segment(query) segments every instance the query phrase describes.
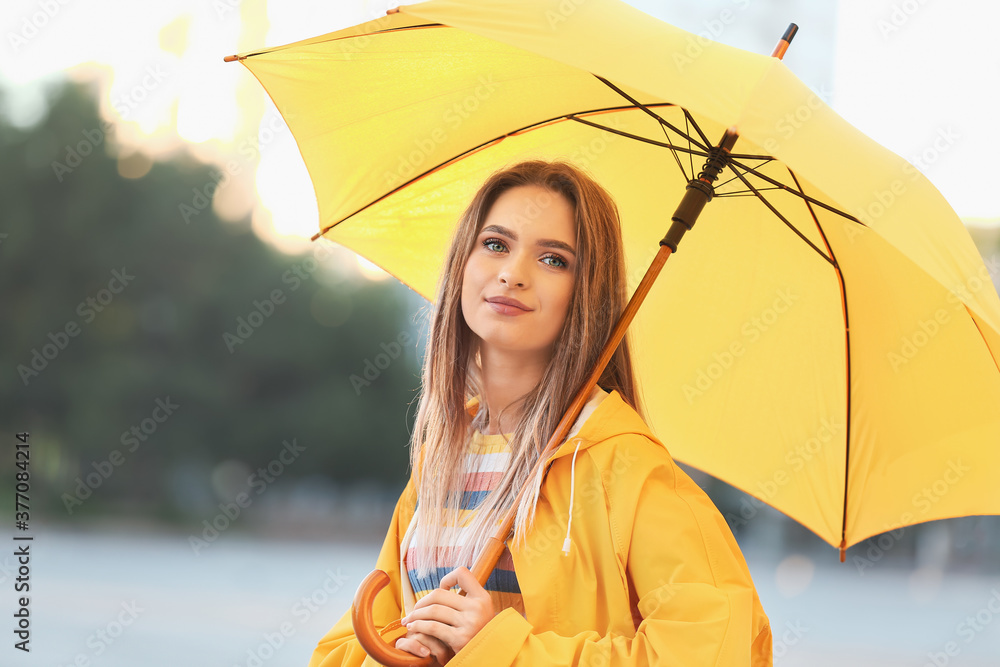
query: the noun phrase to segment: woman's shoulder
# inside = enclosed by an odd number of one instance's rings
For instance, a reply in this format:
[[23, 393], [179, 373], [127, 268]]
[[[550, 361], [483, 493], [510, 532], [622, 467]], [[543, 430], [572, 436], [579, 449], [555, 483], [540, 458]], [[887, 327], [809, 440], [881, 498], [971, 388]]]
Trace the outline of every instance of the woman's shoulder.
[[608, 493], [615, 494], [623, 492], [627, 495], [638, 492], [651, 477], [655, 477], [674, 486], [679, 469], [669, 452], [659, 440], [651, 434], [628, 431], [624, 431], [609, 436], [587, 448], [585, 453], [593, 463], [596, 473], [601, 477], [602, 483]]
[[626, 401], [616, 389], [598, 397], [585, 421], [570, 437], [570, 441], [576, 440], [595, 455], [599, 453], [619, 452], [632, 458], [648, 459], [658, 462], [664, 462], [671, 459], [667, 448], [652, 430], [635, 408]]
[[[618, 497], [633, 497], [637, 503], [645, 491], [652, 489], [701, 506], [711, 503], [705, 492], [673, 457], [669, 450], [669, 444], [650, 428], [640, 414], [616, 391], [611, 391], [579, 431], [580, 456], [585, 453], [594, 466], [594, 474], [599, 476], [606, 493]], [[577, 445], [572, 437], [565, 445], [570, 456]]]

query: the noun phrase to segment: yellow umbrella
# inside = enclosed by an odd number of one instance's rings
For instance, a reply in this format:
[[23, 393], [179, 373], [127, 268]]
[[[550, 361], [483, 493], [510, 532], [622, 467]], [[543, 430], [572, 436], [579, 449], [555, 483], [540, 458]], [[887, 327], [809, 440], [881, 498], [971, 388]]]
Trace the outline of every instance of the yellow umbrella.
[[291, 128], [316, 188], [322, 236], [355, 250], [431, 300], [453, 227], [478, 186], [497, 168], [526, 158], [565, 159], [585, 168], [614, 195], [622, 218], [632, 288], [640, 281], [674, 210], [716, 140], [733, 127], [740, 137], [697, 226], [653, 288], [630, 329], [650, 424], [677, 459], [722, 479], [782, 511], [842, 551], [876, 534], [914, 523], [973, 514], [1000, 514], [995, 475], [1000, 463], [1000, 301], [967, 231], [946, 201], [916, 169], [845, 122], [776, 58], [744, 52], [677, 29], [616, 0], [433, 0], [400, 8], [377, 20], [294, 44], [235, 56], [258, 78]]

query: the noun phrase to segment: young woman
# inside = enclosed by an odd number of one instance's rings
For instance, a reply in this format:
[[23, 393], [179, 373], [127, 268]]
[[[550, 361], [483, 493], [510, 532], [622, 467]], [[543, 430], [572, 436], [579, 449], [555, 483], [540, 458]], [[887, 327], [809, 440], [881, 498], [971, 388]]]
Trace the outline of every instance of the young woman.
[[[434, 655], [440, 664], [501, 667], [509, 665], [754, 665], [772, 665], [770, 627], [744, 560], [726, 523], [711, 501], [676, 464], [643, 420], [627, 339], [618, 348], [566, 440], [537, 477], [530, 474], [538, 456], [593, 365], [628, 299], [618, 210], [608, 193], [584, 173], [563, 162], [527, 161], [491, 175], [461, 217], [448, 254], [427, 343], [420, 400], [411, 445], [412, 475], [398, 502], [376, 566], [390, 575], [391, 584], [377, 596], [373, 614], [379, 628], [401, 619], [405, 627], [385, 634], [397, 647], [418, 656]], [[515, 532], [484, 588], [468, 571], [501, 515], [524, 485], [532, 490], [516, 511]], [[318, 644], [309, 666], [374, 664], [355, 640], [349, 610]]]

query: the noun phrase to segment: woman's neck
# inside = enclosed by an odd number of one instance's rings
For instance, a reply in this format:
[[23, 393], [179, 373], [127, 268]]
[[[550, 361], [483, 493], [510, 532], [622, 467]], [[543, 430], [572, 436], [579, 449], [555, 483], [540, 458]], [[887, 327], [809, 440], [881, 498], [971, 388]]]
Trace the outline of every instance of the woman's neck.
[[512, 406], [516, 401], [534, 389], [540, 381], [548, 362], [548, 357], [543, 355], [531, 356], [522, 353], [512, 354], [492, 349], [488, 349], [484, 346], [480, 351], [482, 390], [480, 398], [481, 405], [486, 407], [490, 420], [481, 432], [486, 435], [511, 433], [520, 416], [520, 406]]

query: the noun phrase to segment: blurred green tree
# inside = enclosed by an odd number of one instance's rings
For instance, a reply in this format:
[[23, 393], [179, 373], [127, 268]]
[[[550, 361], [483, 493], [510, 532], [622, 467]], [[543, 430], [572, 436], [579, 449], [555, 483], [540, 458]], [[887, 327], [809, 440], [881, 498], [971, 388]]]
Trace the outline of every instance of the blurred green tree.
[[[171, 162], [156, 162], [141, 179], [121, 178], [91, 90], [68, 85], [52, 92], [46, 116], [29, 129], [19, 128], [0, 118], [0, 270], [4, 289], [0, 304], [0, 436], [12, 440], [14, 432], [31, 432], [33, 503], [65, 518], [64, 498], [95, 472], [103, 480], [88, 501], [73, 509], [82, 513], [123, 506], [170, 516], [172, 473], [184, 468], [196, 470], [192, 487], [208, 488], [208, 471], [224, 460], [241, 461], [252, 471], [277, 458], [286, 439], [306, 449], [282, 476], [289, 480], [318, 473], [338, 482], [373, 480], [399, 490], [407, 477], [407, 444], [418, 377], [417, 333], [412, 317], [421, 300], [394, 281], [375, 283], [326, 270], [328, 263], [346, 260], [342, 253], [316, 263], [312, 255], [293, 257], [275, 252], [250, 231], [249, 221], [233, 224], [220, 221], [208, 206], [186, 225], [178, 208], [213, 181], [210, 168], [183, 154]], [[13, 458], [0, 461], [2, 495], [12, 494]], [[365, 376], [366, 360], [379, 367]]]

